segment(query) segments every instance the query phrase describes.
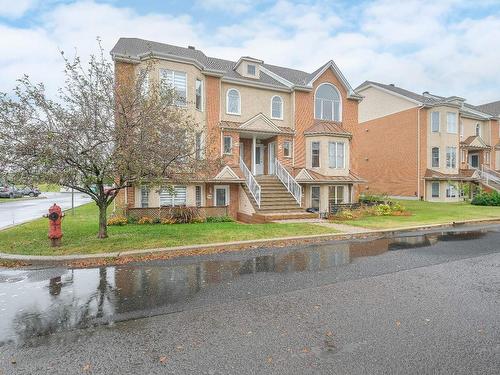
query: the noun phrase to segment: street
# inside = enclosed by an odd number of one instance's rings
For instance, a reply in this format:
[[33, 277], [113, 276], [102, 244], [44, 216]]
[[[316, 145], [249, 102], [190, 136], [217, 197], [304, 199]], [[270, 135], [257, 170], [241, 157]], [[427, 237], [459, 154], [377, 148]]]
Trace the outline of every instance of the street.
[[[10, 226], [14, 224], [18, 224], [32, 220], [41, 217], [48, 212], [48, 209], [52, 204], [57, 203], [64, 210], [71, 208], [71, 193], [63, 193], [45, 192], [39, 197], [45, 197], [48, 199], [32, 199], [9, 202], [7, 199], [3, 199], [0, 203], [0, 229]], [[74, 197], [74, 203], [75, 207], [89, 202], [92, 200], [87, 196], [78, 192], [75, 192]]]
[[444, 232], [432, 232], [366, 241], [350, 241], [277, 249], [258, 249], [240, 252], [90, 269], [47, 268], [43, 269], [0, 269], [0, 374], [79, 374], [84, 373], [107, 374], [463, 374], [499, 374], [500, 367], [500, 225]]

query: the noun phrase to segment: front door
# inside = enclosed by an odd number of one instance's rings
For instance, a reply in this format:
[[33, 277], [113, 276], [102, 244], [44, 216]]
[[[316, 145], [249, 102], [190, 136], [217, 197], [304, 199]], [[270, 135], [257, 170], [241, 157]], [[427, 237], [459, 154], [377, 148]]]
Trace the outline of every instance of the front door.
[[256, 145], [255, 150], [255, 175], [262, 175], [264, 172], [264, 146], [262, 145]]
[[479, 168], [479, 155], [477, 154], [469, 154], [469, 163], [472, 168]]
[[268, 166], [268, 173], [271, 175], [275, 174], [275, 160], [276, 156], [275, 151], [275, 145], [277, 145], [273, 142], [271, 143], [269, 143], [268, 148], [269, 157], [268, 158], [269, 161]]

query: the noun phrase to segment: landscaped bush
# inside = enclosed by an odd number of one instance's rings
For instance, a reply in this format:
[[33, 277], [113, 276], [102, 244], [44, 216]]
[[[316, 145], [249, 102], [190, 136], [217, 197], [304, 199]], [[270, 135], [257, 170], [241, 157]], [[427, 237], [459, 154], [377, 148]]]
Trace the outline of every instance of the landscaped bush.
[[472, 199], [471, 204], [475, 205], [484, 206], [500, 206], [500, 195], [497, 191], [493, 191], [488, 193], [487, 192], [483, 192], [479, 194], [478, 194]]
[[160, 221], [161, 224], [174, 224], [177, 222], [172, 218], [162, 218]]
[[217, 223], [228, 222], [232, 222], [235, 220], [229, 216], [209, 216], [206, 218], [206, 222], [209, 223]]
[[375, 216], [407, 216], [412, 215], [402, 205], [398, 203], [392, 204], [381, 204], [373, 206], [363, 206], [358, 209], [345, 209], [336, 214], [331, 217], [331, 220], [336, 221], [352, 220], [364, 217]]
[[200, 209], [197, 207], [172, 207], [170, 214], [170, 218], [174, 220], [177, 223], [191, 223], [200, 218]]
[[385, 203], [390, 201], [387, 194], [386, 193], [378, 194], [367, 194], [365, 193], [360, 195], [359, 200], [360, 203]]
[[121, 226], [126, 225], [128, 222], [127, 218], [121, 215], [117, 215], [109, 218], [107, 222], [107, 225], [112, 226], [112, 225]]
[[376, 216], [389, 216], [392, 214], [392, 210], [390, 205], [386, 204], [381, 204], [374, 207], [374, 212]]
[[146, 216], [143, 216], [136, 222], [141, 225], [148, 224], [152, 224], [154, 223], [154, 219], [150, 217]]

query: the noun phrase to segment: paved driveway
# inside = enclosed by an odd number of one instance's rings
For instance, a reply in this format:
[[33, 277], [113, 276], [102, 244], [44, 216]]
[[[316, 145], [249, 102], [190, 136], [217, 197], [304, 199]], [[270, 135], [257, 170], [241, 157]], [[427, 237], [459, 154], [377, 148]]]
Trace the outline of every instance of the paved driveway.
[[[0, 229], [16, 224], [18, 224], [38, 218], [47, 213], [49, 207], [54, 203], [56, 203], [61, 206], [63, 210], [71, 208], [71, 193], [44, 193], [39, 197], [46, 197], [46, 199], [38, 199], [15, 201], [9, 202], [8, 200], [2, 199], [0, 206]], [[92, 201], [89, 197], [80, 193], [74, 193], [75, 207]]]

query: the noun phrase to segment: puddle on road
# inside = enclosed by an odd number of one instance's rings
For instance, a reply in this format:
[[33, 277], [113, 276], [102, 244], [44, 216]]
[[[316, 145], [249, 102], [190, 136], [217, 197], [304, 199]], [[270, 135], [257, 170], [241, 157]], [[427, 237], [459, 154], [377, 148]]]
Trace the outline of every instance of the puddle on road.
[[45, 335], [60, 331], [142, 317], [180, 310], [182, 305], [201, 298], [210, 298], [210, 292], [222, 288], [234, 288], [234, 298], [245, 298], [248, 292], [238, 289], [238, 281], [258, 281], [260, 276], [326, 271], [347, 264], [357, 257], [374, 256], [393, 250], [430, 246], [442, 241], [475, 239], [484, 236], [486, 232], [443, 232], [429, 235], [414, 235], [357, 242], [340, 242], [282, 249], [265, 249], [200, 257], [119, 266], [83, 269], [50, 268], [37, 270], [0, 270], [0, 347], [8, 342], [23, 343], [33, 337]]

